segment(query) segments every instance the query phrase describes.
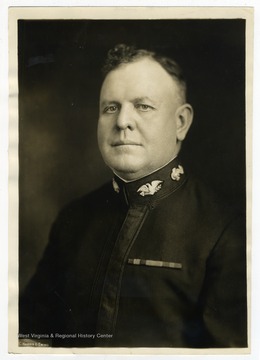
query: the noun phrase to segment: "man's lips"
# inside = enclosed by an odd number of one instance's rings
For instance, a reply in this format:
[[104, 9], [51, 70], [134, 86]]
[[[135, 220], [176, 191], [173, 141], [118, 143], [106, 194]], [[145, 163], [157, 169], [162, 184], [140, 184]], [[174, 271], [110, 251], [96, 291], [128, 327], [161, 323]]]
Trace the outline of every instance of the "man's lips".
[[135, 146], [142, 146], [141, 144], [136, 142], [130, 141], [115, 141], [117, 142], [113, 142], [112, 145], [113, 146], [130, 146], [128, 145], [132, 146], [130, 145]]

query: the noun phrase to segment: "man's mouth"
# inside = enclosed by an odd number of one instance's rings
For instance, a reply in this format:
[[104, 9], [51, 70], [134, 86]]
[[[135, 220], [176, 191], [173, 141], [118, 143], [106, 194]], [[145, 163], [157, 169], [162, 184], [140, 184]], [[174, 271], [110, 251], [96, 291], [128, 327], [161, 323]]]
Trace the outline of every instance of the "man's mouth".
[[112, 146], [116, 146], [114, 147], [119, 146], [141, 146], [141, 144], [136, 142], [130, 141], [115, 141], [117, 142], [113, 142], [112, 145]]

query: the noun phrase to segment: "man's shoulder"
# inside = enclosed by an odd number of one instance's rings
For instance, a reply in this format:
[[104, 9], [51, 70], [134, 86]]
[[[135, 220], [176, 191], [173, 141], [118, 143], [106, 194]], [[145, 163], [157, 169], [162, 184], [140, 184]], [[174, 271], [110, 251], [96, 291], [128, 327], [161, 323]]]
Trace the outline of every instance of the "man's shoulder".
[[59, 213], [58, 218], [62, 218], [67, 217], [71, 218], [72, 216], [79, 217], [83, 214], [83, 216], [90, 214], [97, 209], [101, 209], [104, 205], [112, 201], [114, 194], [113, 188], [111, 182], [108, 182], [95, 189], [90, 192], [72, 200], [63, 207]]
[[236, 218], [238, 216], [244, 216], [245, 212], [245, 209], [238, 206], [233, 202], [225, 198], [219, 193], [210, 187], [207, 183], [200, 179], [195, 176], [191, 175], [187, 181], [186, 192], [186, 197], [189, 201], [192, 206], [192, 202], [199, 213], [203, 214], [206, 218], [209, 217], [213, 217], [224, 220], [228, 221], [228, 219]]
[[114, 193], [113, 187], [112, 185], [112, 181], [109, 181], [89, 192], [71, 201], [68, 205], [69, 206], [85, 205], [84, 204], [99, 202], [97, 203], [105, 202], [113, 197]]

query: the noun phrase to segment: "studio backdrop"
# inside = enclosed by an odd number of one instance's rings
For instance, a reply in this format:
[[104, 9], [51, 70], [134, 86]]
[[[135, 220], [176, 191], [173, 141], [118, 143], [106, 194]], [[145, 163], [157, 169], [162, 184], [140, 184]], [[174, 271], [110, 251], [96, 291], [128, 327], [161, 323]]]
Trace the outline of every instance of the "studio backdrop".
[[96, 135], [98, 112], [99, 93], [102, 80], [101, 69], [107, 51], [120, 42], [151, 50], [173, 58], [182, 66], [188, 83], [188, 102], [193, 106], [195, 115], [193, 124], [181, 152], [181, 156], [187, 166], [218, 194], [224, 201], [245, 210], [245, 19], [196, 19], [192, 20], [19, 20], [18, 27], [19, 109], [19, 263], [20, 291], [24, 288], [33, 273], [47, 243], [49, 230], [60, 209], [73, 199], [91, 191], [112, 178], [111, 172], [104, 164], [98, 149]]

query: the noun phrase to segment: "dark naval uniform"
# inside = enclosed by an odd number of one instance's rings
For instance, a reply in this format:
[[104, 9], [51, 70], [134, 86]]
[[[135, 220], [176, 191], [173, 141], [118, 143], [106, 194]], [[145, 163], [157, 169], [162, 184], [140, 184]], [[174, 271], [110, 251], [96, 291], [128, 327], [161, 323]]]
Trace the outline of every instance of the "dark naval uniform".
[[245, 223], [244, 217], [227, 208], [220, 203], [194, 179], [189, 175], [176, 158], [163, 168], [139, 180], [125, 183], [117, 177], [109, 184], [69, 205], [60, 214], [52, 229], [50, 241], [36, 273], [20, 300], [20, 334], [49, 334], [53, 346], [156, 347], [247, 347], [246, 262]]

